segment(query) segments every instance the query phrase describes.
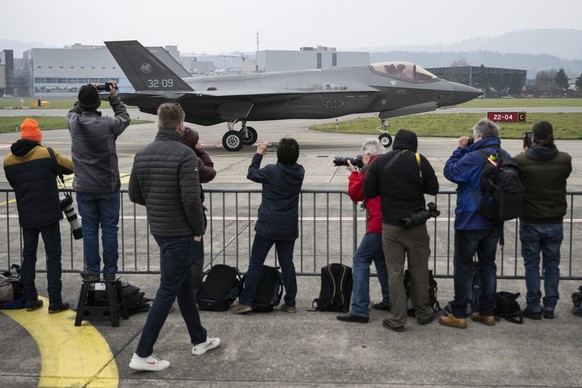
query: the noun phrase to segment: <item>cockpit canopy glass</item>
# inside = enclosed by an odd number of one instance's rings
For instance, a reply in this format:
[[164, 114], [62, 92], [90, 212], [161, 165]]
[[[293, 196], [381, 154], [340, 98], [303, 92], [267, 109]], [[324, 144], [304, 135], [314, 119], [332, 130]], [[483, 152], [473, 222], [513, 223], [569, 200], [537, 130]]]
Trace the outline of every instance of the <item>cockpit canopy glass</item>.
[[428, 81], [437, 79], [436, 76], [423, 68], [413, 63], [407, 62], [386, 62], [369, 65], [374, 72], [387, 74], [391, 76], [413, 81]]

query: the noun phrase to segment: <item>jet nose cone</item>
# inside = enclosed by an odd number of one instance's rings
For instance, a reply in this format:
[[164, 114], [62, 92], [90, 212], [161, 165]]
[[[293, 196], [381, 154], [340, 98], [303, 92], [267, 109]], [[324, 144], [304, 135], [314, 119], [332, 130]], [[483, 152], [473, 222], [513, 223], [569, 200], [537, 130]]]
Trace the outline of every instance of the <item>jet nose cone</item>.
[[454, 105], [469, 101], [480, 96], [484, 94], [481, 90], [475, 88], [464, 84], [454, 83], [453, 86], [453, 91], [452, 95], [453, 105]]

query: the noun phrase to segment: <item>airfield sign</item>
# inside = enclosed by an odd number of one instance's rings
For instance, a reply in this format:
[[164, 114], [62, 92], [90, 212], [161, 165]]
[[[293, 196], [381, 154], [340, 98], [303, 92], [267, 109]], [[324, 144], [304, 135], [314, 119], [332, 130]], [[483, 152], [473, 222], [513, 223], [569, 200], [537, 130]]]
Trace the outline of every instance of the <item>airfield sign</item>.
[[489, 120], [496, 122], [526, 122], [526, 112], [488, 112], [487, 116]]

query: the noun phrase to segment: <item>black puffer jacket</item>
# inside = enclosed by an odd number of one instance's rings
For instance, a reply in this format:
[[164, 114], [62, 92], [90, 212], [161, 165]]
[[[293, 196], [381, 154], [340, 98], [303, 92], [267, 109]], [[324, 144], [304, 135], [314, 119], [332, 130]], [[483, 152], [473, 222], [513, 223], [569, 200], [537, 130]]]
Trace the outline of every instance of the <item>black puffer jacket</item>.
[[182, 138], [176, 130], [159, 129], [154, 142], [145, 147], [136, 154], [131, 173], [129, 184], [129, 196], [131, 201], [146, 206], [148, 218], [152, 235], [163, 237], [173, 237], [193, 235], [200, 236], [204, 233], [203, 213], [200, 195], [200, 186], [197, 167], [198, 161], [195, 152], [190, 148], [182, 143]]
[[[401, 219], [425, 207], [424, 194], [437, 195], [439, 188], [439, 184], [433, 168], [429, 162], [424, 156], [420, 154], [420, 172], [415, 154], [417, 150], [417, 138], [415, 133], [405, 130], [399, 130], [395, 138], [392, 151], [382, 155], [369, 167], [364, 182], [363, 193], [366, 198], [372, 198], [381, 194], [382, 223], [394, 225], [402, 225]], [[393, 158], [397, 158], [392, 165], [388, 165]]]
[[[47, 149], [35, 141], [20, 139], [11, 146], [11, 152], [4, 160], [4, 168], [6, 177], [15, 192], [20, 226], [24, 228], [40, 228], [58, 221], [63, 218], [61, 209], [56, 177], [59, 172], [63, 174], [71, 174], [73, 170], [72, 161], [54, 151], [57, 162], [57, 166], [53, 162]], [[61, 171], [56, 171], [58, 167]]]

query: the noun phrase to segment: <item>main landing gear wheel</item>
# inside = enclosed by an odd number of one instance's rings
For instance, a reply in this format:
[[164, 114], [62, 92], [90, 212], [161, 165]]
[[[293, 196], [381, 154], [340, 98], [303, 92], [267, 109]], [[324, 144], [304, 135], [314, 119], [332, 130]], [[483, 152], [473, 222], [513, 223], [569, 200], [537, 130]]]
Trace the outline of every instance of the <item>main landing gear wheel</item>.
[[247, 145], [252, 145], [256, 142], [258, 138], [258, 134], [256, 130], [252, 127], [247, 126], [246, 128], [239, 131], [243, 139], [244, 144]]
[[391, 146], [393, 141], [391, 135], [387, 133], [382, 133], [378, 138], [378, 139], [382, 145], [386, 148], [390, 147]]
[[240, 132], [233, 130], [228, 130], [224, 135], [222, 139], [222, 143], [224, 148], [228, 151], [232, 152], [239, 151], [243, 147], [244, 143], [243, 137]]

